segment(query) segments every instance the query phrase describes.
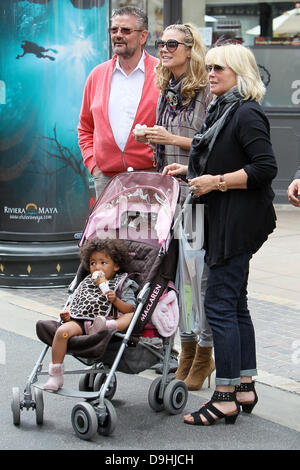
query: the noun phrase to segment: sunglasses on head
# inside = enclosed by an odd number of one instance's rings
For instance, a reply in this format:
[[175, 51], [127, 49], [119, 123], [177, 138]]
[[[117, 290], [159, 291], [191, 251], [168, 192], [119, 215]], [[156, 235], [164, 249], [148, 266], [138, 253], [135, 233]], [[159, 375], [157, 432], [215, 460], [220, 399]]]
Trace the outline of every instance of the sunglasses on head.
[[141, 29], [133, 29], [125, 27], [111, 27], [107, 29], [110, 34], [115, 34], [119, 32], [119, 31], [124, 35], [130, 35], [132, 32], [137, 31], [144, 31]]
[[215, 72], [220, 72], [224, 71], [225, 67], [224, 67], [220, 65], [214, 64], [216, 65], [207, 65], [205, 66], [206, 70], [208, 73], [212, 71], [213, 70]]
[[172, 53], [173, 51], [174, 53], [177, 49], [179, 44], [181, 44], [189, 47], [188, 45], [182, 42], [180, 42], [174, 39], [170, 39], [167, 41], [166, 42], [160, 39], [155, 41], [155, 48], [160, 50], [161, 49], [166, 46], [167, 50]]

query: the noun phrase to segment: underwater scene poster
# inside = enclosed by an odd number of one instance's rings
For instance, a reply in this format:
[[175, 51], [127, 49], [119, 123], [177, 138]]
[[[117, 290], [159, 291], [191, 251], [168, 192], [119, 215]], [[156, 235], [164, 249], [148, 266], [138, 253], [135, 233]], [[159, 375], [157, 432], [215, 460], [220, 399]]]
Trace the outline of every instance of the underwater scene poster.
[[95, 196], [88, 171], [84, 168], [77, 137], [77, 127], [85, 81], [92, 68], [109, 58], [109, 40], [107, 29], [109, 18], [109, 0], [1, 0], [0, 7], [0, 240], [35, 239], [69, 239], [82, 230], [90, 210], [90, 202]]

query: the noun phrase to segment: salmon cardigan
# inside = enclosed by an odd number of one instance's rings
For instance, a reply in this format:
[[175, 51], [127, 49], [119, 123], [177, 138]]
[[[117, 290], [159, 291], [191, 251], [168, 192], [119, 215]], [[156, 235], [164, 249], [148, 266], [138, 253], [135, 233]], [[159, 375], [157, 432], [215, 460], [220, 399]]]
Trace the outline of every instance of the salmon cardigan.
[[96, 166], [105, 174], [111, 177], [119, 173], [126, 171], [129, 166], [136, 170], [153, 170], [153, 151], [149, 146], [136, 141], [132, 134], [133, 129], [137, 123], [145, 124], [149, 127], [154, 126], [156, 121], [156, 108], [160, 90], [154, 84], [154, 68], [159, 60], [145, 52], [145, 79], [142, 94], [133, 125], [123, 152], [116, 144], [109, 121], [108, 112], [108, 107], [111, 79], [117, 58], [117, 54], [110, 60], [100, 64], [93, 69], [89, 75], [85, 84], [82, 105], [79, 118], [78, 131], [78, 139], [84, 163], [90, 172]]

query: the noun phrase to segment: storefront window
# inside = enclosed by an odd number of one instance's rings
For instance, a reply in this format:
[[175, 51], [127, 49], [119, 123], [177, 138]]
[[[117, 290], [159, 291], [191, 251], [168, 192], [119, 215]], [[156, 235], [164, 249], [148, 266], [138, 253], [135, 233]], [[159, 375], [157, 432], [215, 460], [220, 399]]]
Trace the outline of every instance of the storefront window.
[[147, 2], [148, 4], [149, 31], [148, 44], [150, 46], [154, 46], [155, 40], [161, 37], [163, 29], [163, 0], [153, 0]]
[[129, 5], [133, 6], [146, 10], [147, 5], [147, 0], [125, 1], [127, 0], [111, 0], [111, 10], [117, 9], [125, 6], [129, 6]]
[[300, 63], [299, 59], [300, 37], [300, 3], [288, 1], [284, 2], [270, 1], [255, 3], [251, 1], [238, 3], [223, 2], [215, 0], [206, 0], [206, 14], [210, 21], [208, 25], [212, 30], [212, 44], [221, 37], [236, 39], [253, 49], [261, 74], [267, 90], [263, 103], [264, 107], [285, 107], [291, 109], [300, 107]]

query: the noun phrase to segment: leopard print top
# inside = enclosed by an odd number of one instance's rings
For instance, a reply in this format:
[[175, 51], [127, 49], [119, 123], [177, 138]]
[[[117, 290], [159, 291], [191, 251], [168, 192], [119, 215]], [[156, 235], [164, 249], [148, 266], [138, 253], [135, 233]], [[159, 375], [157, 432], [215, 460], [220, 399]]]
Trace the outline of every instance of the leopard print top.
[[[89, 274], [79, 285], [75, 291], [74, 296], [69, 307], [70, 317], [79, 320], [94, 320], [97, 316], [102, 315], [106, 317], [110, 315], [112, 308], [112, 304], [101, 291], [97, 285], [92, 280]], [[108, 281], [110, 290], [116, 291], [121, 282], [127, 277], [127, 273], [118, 274], [117, 273], [112, 280]]]

